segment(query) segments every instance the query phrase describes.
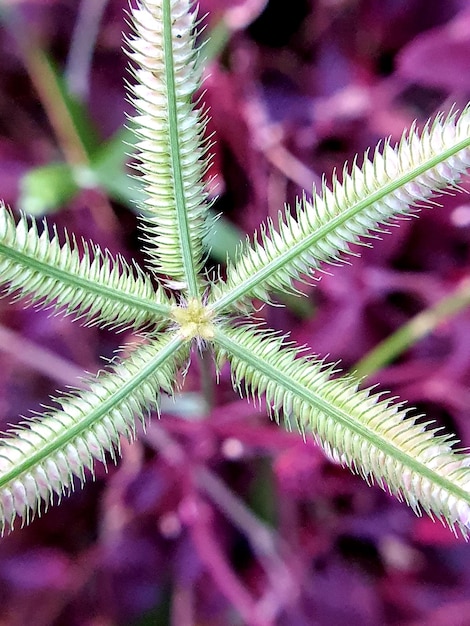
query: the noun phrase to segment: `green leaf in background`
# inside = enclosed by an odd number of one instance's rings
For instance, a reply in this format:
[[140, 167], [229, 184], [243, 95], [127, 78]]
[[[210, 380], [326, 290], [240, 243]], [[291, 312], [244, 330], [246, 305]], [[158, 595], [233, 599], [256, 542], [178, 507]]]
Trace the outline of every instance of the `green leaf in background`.
[[[72, 199], [80, 190], [95, 187], [103, 189], [111, 199], [124, 205], [135, 211], [137, 204], [143, 201], [144, 195], [138, 179], [131, 179], [126, 169], [127, 156], [134, 143], [132, 130], [124, 126], [116, 132], [111, 139], [100, 146], [92, 155], [89, 167], [72, 168], [66, 163], [51, 164], [30, 170], [23, 178], [20, 184], [20, 192], [19, 205], [22, 210], [36, 217], [42, 216], [58, 210]], [[243, 235], [239, 229], [221, 216], [208, 234], [206, 244], [213, 258], [220, 262], [224, 262], [228, 256], [232, 257]], [[212, 211], [214, 221], [216, 216]]]
[[21, 210], [33, 216], [38, 217], [57, 211], [73, 198], [79, 190], [76, 180], [74, 178], [72, 170], [66, 163], [55, 163], [33, 169], [23, 176], [20, 182], [20, 193], [18, 201], [18, 205]]

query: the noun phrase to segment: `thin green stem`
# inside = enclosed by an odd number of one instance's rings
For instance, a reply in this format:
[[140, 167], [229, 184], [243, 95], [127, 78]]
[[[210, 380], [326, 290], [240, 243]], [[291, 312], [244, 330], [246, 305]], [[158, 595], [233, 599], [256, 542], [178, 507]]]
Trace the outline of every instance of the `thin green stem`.
[[215, 404], [215, 394], [213, 370], [213, 362], [210, 353], [207, 351], [198, 352], [198, 363], [200, 370], [200, 378], [202, 395], [204, 399], [207, 413], [211, 412]]
[[455, 291], [432, 306], [418, 314], [370, 351], [352, 368], [355, 376], [362, 377], [371, 375], [392, 361], [407, 349], [429, 334], [441, 323], [466, 308], [470, 306], [470, 278], [466, 277], [458, 286]]

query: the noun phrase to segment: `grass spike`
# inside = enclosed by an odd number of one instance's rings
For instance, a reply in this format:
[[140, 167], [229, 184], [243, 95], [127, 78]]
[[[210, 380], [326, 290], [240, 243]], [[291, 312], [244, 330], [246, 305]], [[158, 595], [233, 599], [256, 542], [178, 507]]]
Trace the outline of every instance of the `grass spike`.
[[56, 227], [50, 238], [45, 223], [40, 234], [34, 222], [29, 225], [27, 217], [21, 214], [17, 225], [11, 212], [4, 205], [0, 205], [0, 273], [2, 282], [6, 283], [4, 294], [13, 294], [15, 299], [24, 298], [39, 308], [50, 308], [82, 320], [88, 325], [101, 325], [113, 328], [138, 328], [157, 323], [167, 317], [172, 303], [161, 288], [155, 289], [150, 280], [136, 264], [130, 266], [121, 255], [114, 257], [107, 251], [102, 251], [99, 246], [83, 242], [81, 255], [76, 240], [65, 232], [65, 242], [61, 244]]
[[88, 389], [69, 392], [55, 399], [56, 409], [47, 411], [41, 418], [34, 417], [11, 429], [0, 442], [0, 526], [3, 532], [8, 528], [12, 529], [17, 516], [28, 522], [43, 504], [47, 507], [55, 495], [60, 498], [74, 488], [74, 475], [83, 483], [85, 479], [85, 468], [93, 472], [94, 459], [106, 463], [105, 454], [109, 453], [114, 463], [120, 453], [120, 436], [132, 440], [135, 436], [135, 418], [140, 419], [145, 427], [144, 418], [151, 409], [158, 410], [160, 392], [173, 393], [177, 371], [187, 357], [182, 340], [170, 334], [165, 339], [153, 340], [134, 349], [130, 356], [123, 361], [119, 361], [93, 379], [88, 380]]
[[205, 257], [204, 241], [209, 227], [207, 195], [203, 178], [210, 164], [207, 154], [212, 142], [203, 139], [208, 115], [192, 104], [192, 97], [201, 84], [202, 72], [198, 49], [195, 42], [197, 31], [197, 11], [191, 0], [142, 0], [132, 12], [134, 34], [128, 39], [129, 55], [135, 67], [132, 72], [136, 80], [131, 99], [138, 112], [133, 121], [139, 138], [137, 145], [140, 172], [147, 195], [143, 228], [144, 238], [151, 268], [168, 276], [170, 284], [178, 284], [189, 297], [199, 297], [203, 288], [199, 274]]
[[373, 482], [404, 500], [418, 513], [422, 510], [444, 520], [451, 528], [456, 526], [466, 538], [470, 527], [470, 455], [455, 451], [457, 441], [447, 434], [439, 434], [439, 428], [428, 428], [407, 415], [407, 409], [367, 389], [359, 389], [358, 380], [348, 376], [331, 378], [336, 366], [326, 364], [321, 360], [301, 356], [295, 345], [274, 333], [247, 325], [236, 328], [219, 328], [216, 334], [217, 360], [228, 359], [231, 365], [234, 390], [247, 398], [264, 392], [267, 407], [277, 422], [282, 414], [289, 424], [294, 421], [302, 435], [310, 433], [334, 461], [347, 466], [369, 482]]
[[454, 110], [444, 119], [440, 114], [418, 134], [415, 123], [394, 148], [388, 140], [370, 156], [369, 151], [365, 151], [362, 167], [354, 159], [349, 170], [345, 167], [341, 183], [334, 171], [330, 190], [323, 177], [321, 193], [308, 200], [305, 195], [297, 201], [294, 214], [287, 208], [280, 216], [277, 230], [269, 219], [251, 240], [241, 244], [235, 262], [228, 261], [226, 281], [216, 285], [211, 293], [210, 306], [217, 313], [233, 306], [246, 306], [249, 299], [256, 298], [269, 302], [269, 290], [300, 292], [294, 285], [294, 281], [318, 278], [325, 270], [322, 264], [338, 265], [345, 262], [345, 256], [351, 255], [350, 244], [365, 243], [364, 238], [375, 238], [385, 232], [381, 226], [393, 224], [396, 219], [412, 217], [420, 207], [428, 205], [434, 196], [444, 191], [454, 189], [470, 164], [470, 108], [466, 107], [458, 117]]

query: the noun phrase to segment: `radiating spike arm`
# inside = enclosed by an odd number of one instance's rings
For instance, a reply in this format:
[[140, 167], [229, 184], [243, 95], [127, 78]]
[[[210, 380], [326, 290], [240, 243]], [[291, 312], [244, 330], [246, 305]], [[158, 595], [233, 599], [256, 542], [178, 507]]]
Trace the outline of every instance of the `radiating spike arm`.
[[65, 233], [65, 242], [61, 243], [57, 231], [50, 238], [45, 225], [40, 235], [35, 222], [30, 224], [23, 214], [17, 224], [8, 209], [0, 204], [0, 281], [5, 285], [4, 293], [14, 293], [17, 298], [26, 298], [37, 305], [63, 311], [82, 319], [88, 324], [101, 324], [117, 328], [135, 328], [157, 323], [169, 317], [172, 303], [161, 288], [154, 288], [149, 278], [136, 266], [132, 267], [120, 256], [114, 257], [94, 244], [82, 243], [83, 253], [79, 253], [78, 244]]
[[142, 419], [152, 410], [158, 410], [160, 392], [173, 393], [177, 371], [189, 354], [182, 340], [172, 334], [164, 340], [153, 340], [147, 344], [137, 347], [125, 361], [115, 363], [90, 382], [87, 390], [72, 392], [54, 400], [59, 408], [39, 417], [27, 420], [7, 433], [6, 437], [0, 441], [0, 526], [3, 533], [6, 528], [12, 528], [17, 516], [25, 523], [51, 503], [55, 493], [60, 498], [62, 494], [73, 489], [74, 475], [84, 482], [85, 468], [92, 471], [95, 458], [105, 463], [105, 455], [108, 451], [114, 459], [119, 449], [121, 436], [133, 439], [135, 431], [135, 417]]
[[136, 9], [131, 10], [134, 33], [129, 39], [130, 57], [136, 68], [131, 70], [137, 82], [131, 89], [131, 99], [138, 112], [133, 124], [138, 138], [137, 147], [138, 166], [147, 196], [145, 203], [144, 234], [150, 267], [170, 277], [169, 284], [179, 288], [190, 298], [200, 297], [203, 287], [198, 273], [202, 268], [205, 252], [203, 241], [208, 229], [208, 211], [207, 196], [203, 179], [209, 164], [207, 153], [209, 146], [203, 139], [207, 116], [192, 103], [192, 97], [200, 85], [202, 76], [196, 44], [196, 10], [191, 0], [140, 0]]
[[219, 363], [226, 359], [230, 362], [234, 387], [242, 394], [256, 398], [265, 393], [267, 407], [277, 419], [281, 413], [289, 424], [291, 419], [304, 434], [312, 433], [317, 441], [332, 458], [403, 499], [418, 513], [421, 509], [444, 520], [452, 527], [457, 527], [465, 537], [470, 526], [470, 455], [456, 452], [451, 437], [436, 434], [437, 429], [432, 430], [408, 417], [406, 410], [371, 393], [371, 389], [359, 390], [357, 381], [350, 377], [332, 378], [333, 368], [317, 360], [299, 356], [299, 348], [286, 342], [278, 336], [251, 326], [236, 328], [217, 328], [214, 338]]
[[251, 297], [269, 301], [269, 290], [294, 291], [293, 281], [318, 278], [322, 273], [321, 263], [337, 265], [350, 251], [350, 245], [376, 233], [382, 233], [380, 226], [414, 214], [419, 207], [428, 204], [435, 193], [457, 186], [463, 174], [470, 166], [470, 110], [468, 106], [458, 117], [454, 112], [445, 118], [439, 116], [419, 134], [414, 125], [394, 148], [386, 140], [381, 150], [377, 149], [371, 159], [366, 152], [361, 168], [354, 160], [350, 171], [344, 170], [341, 183], [334, 176], [330, 190], [324, 183], [321, 193], [309, 200], [305, 197], [298, 201], [293, 216], [288, 209], [280, 215], [277, 230], [270, 221], [261, 227], [259, 236], [241, 245], [235, 262], [229, 262], [225, 282], [214, 286], [209, 302], [210, 309], [218, 313], [234, 305], [245, 305]]

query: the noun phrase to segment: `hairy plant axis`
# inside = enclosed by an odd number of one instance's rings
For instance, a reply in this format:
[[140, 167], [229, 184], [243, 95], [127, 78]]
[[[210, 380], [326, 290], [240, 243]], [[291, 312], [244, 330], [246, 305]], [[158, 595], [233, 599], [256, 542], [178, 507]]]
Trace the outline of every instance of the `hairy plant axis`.
[[[319, 277], [325, 264], [342, 264], [352, 244], [381, 232], [384, 226], [414, 213], [439, 193], [456, 187], [470, 165], [470, 108], [433, 119], [420, 132], [413, 126], [396, 146], [387, 141], [352, 165], [308, 198], [304, 194], [293, 208], [280, 213], [276, 224], [269, 219], [251, 239], [241, 244], [235, 261], [228, 262], [225, 278], [214, 282], [204, 275], [205, 237], [211, 225], [204, 179], [210, 164], [209, 144], [205, 138], [207, 115], [192, 102], [203, 76], [196, 38], [198, 25], [195, 7], [190, 0], [140, 0], [131, 13], [132, 32], [127, 41], [134, 82], [130, 95], [135, 107], [138, 167], [146, 192], [141, 221], [147, 262], [144, 270], [87, 242], [80, 246], [67, 234], [62, 245], [55, 230], [51, 236], [22, 215], [15, 216], [3, 204], [0, 209], [0, 274], [5, 293], [71, 315], [89, 324], [140, 330], [145, 338], [125, 357], [116, 359], [95, 378], [88, 378], [86, 387], [53, 399], [53, 407], [12, 429], [0, 442], [0, 523], [2, 531], [12, 528], [17, 517], [25, 523], [73, 487], [75, 475], [83, 482], [86, 468], [92, 471], [95, 459], [105, 462], [105, 452], [118, 456], [120, 437], [134, 438], [135, 422], [158, 408], [160, 393], [174, 393], [178, 374], [187, 370], [193, 346], [203, 343], [213, 350], [218, 368], [229, 361], [234, 388], [243, 396], [256, 399], [264, 395], [273, 418], [295, 425], [304, 434], [311, 433], [331, 457], [404, 500], [414, 509], [438, 517], [466, 536], [470, 525], [470, 455], [455, 450], [455, 440], [411, 419], [403, 407], [384, 399], [349, 376], [338, 377], [333, 367], [305, 354], [304, 349], [260, 325], [253, 317], [255, 299], [268, 303], [271, 290], [298, 291], [298, 284]], [[155, 275], [168, 277], [164, 286], [153, 287]]]

